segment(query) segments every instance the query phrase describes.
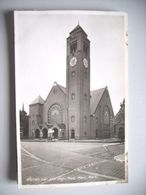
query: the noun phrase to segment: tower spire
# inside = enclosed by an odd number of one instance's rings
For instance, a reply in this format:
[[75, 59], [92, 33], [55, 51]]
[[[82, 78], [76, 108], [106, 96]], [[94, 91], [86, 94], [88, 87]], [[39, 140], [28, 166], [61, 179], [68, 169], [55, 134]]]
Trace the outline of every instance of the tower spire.
[[[90, 47], [90, 42], [87, 37], [87, 35], [80, 25], [78, 20], [78, 24], [70, 33], [70, 35], [67, 39], [67, 72], [66, 79], [67, 97], [67, 101], [68, 113], [67, 111], [68, 122], [67, 126], [69, 139], [86, 139], [90, 138], [90, 130], [89, 132], [90, 126], [90, 73], [90, 51], [89, 53]], [[83, 97], [85, 97], [86, 101], [83, 101]], [[84, 82], [79, 82], [79, 81], [83, 81]]]

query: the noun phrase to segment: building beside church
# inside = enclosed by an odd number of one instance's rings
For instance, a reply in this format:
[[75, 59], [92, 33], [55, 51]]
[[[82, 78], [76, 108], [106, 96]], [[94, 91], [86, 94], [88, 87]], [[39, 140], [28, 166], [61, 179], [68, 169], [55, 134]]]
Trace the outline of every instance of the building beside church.
[[113, 125], [115, 138], [116, 137], [120, 139], [122, 140], [120, 141], [124, 141], [125, 137], [125, 100], [123, 100], [123, 101], [120, 105], [120, 107], [119, 112], [115, 115]]
[[29, 117], [24, 109], [24, 104], [22, 107], [22, 110], [19, 111], [20, 115], [20, 137], [23, 138], [28, 138], [29, 136], [29, 125], [28, 127], [29, 121]]
[[67, 39], [67, 45], [66, 68], [66, 87], [62, 86], [55, 81], [46, 99], [44, 101], [39, 95], [29, 106], [29, 137], [40, 138], [45, 138], [66, 139], [85, 139], [108, 138], [114, 135], [112, 123], [114, 116], [112, 105], [110, 98], [109, 92], [107, 86], [103, 88], [92, 91], [90, 91], [90, 42], [85, 31], [78, 24], [70, 33]]

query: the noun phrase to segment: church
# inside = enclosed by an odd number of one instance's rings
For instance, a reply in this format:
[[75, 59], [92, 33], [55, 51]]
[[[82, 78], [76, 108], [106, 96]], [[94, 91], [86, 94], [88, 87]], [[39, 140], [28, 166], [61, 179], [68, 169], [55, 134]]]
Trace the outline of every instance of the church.
[[95, 139], [101, 139], [113, 137], [113, 130], [112, 123], [114, 116], [112, 105], [109, 93], [107, 86], [90, 92], [90, 42], [86, 33], [79, 24], [70, 32], [68, 39], [67, 40], [66, 69], [66, 87], [62, 86], [55, 81], [48, 95], [44, 101], [40, 95], [29, 105], [29, 138], [36, 138], [68, 140], [74, 139], [78, 140]]

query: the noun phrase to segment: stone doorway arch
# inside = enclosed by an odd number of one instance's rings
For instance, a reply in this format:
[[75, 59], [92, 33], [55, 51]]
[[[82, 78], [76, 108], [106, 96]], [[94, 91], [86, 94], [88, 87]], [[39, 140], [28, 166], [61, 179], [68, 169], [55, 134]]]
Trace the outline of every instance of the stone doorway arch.
[[126, 140], [125, 139], [125, 137], [124, 128], [122, 127], [119, 128], [118, 136], [121, 140], [122, 141]]
[[75, 139], [75, 130], [73, 128], [71, 131], [71, 139]]
[[58, 135], [59, 131], [58, 128], [54, 127], [56, 128], [53, 128], [54, 132], [53, 133], [53, 137], [54, 139], [58, 139]]
[[45, 128], [42, 130], [43, 136], [43, 138], [48, 138], [48, 130], [49, 129]]
[[35, 138], [40, 138], [40, 131], [41, 130], [37, 129], [35, 131]]

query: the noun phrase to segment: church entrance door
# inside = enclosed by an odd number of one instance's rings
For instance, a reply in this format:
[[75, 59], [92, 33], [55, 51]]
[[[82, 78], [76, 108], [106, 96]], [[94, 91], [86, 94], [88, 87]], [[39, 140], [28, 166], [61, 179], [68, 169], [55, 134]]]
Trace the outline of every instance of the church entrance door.
[[43, 138], [48, 138], [48, 131], [45, 127], [45, 129], [43, 129]]
[[58, 129], [56, 128], [53, 129], [54, 131], [53, 135], [54, 139], [58, 139]]
[[100, 137], [99, 136], [98, 133], [98, 129], [96, 129], [96, 138]]
[[35, 138], [40, 138], [40, 130], [38, 129], [36, 129], [35, 134]]
[[120, 141], [124, 141], [124, 137], [125, 137], [124, 133], [124, 129], [125, 128], [121, 127], [119, 129], [118, 137], [122, 140]]
[[71, 139], [75, 139], [75, 130], [73, 128], [71, 131]]

